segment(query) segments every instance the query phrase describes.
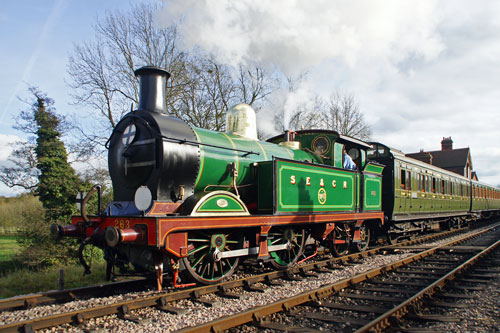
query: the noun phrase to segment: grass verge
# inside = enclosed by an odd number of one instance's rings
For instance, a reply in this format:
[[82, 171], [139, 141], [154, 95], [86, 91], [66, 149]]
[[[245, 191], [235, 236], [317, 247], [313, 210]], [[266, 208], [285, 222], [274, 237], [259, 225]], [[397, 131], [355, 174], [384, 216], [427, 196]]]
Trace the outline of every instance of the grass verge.
[[[13, 271], [4, 276], [0, 277], [0, 298], [6, 298], [20, 295], [58, 289], [59, 268], [52, 268], [36, 272], [30, 271], [24, 268]], [[92, 265], [92, 274], [83, 276], [83, 268], [79, 265], [70, 266], [64, 267], [64, 288], [67, 289], [92, 285], [102, 283], [108, 283], [105, 280], [105, 263], [97, 263]]]
[[17, 242], [18, 236], [12, 235], [4, 235], [0, 236], [0, 262], [3, 262], [12, 261], [17, 253], [19, 252], [20, 248], [19, 244]]
[[[100, 259], [95, 260], [92, 265], [92, 274], [83, 276], [83, 266], [75, 264], [63, 267], [53, 267], [36, 271], [30, 270], [22, 265], [19, 261], [19, 256], [22, 249], [17, 242], [19, 236], [9, 235], [2, 235], [0, 238], [0, 298], [6, 298], [26, 294], [58, 289], [59, 271], [60, 268], [64, 268], [64, 288], [67, 289], [92, 285], [102, 283], [106, 283], [105, 278], [105, 264], [104, 260]], [[93, 255], [98, 258], [102, 258], [102, 253], [88, 253]], [[95, 248], [89, 250], [92, 251], [101, 251]]]

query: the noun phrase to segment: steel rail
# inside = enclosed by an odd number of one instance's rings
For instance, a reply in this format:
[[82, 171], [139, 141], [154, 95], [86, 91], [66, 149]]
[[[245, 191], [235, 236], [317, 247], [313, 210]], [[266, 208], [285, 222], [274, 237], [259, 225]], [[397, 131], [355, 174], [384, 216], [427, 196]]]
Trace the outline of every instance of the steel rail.
[[298, 306], [311, 301], [315, 301], [326, 298], [345, 288], [362, 282], [405, 265], [420, 260], [433, 254], [445, 247], [451, 246], [482, 235], [499, 226], [495, 223], [495, 225], [477, 232], [432, 248], [398, 261], [357, 275], [351, 278], [342, 280], [322, 287], [312, 291], [308, 291], [270, 304], [250, 309], [241, 313], [220, 318], [211, 322], [194, 327], [190, 327], [182, 329], [176, 332], [219, 332], [251, 322], [262, 322], [263, 318], [267, 316], [278, 312], [287, 311], [294, 307]]
[[[52, 304], [52, 303], [74, 301], [80, 297], [92, 295], [104, 290], [109, 294], [115, 290], [124, 288], [133, 287], [138, 284], [142, 284], [147, 283], [148, 280], [144, 278], [135, 278], [137, 279], [116, 282], [96, 285], [62, 290], [55, 290], [33, 294], [12, 297], [10, 298], [0, 299], [0, 312], [18, 308], [29, 308], [41, 305]], [[155, 283], [155, 281], [151, 280], [151, 284]]]
[[425, 297], [433, 294], [441, 289], [451, 280], [462, 273], [477, 262], [482, 258], [490, 253], [500, 246], [500, 240], [499, 240], [466, 261], [413, 296], [396, 307], [378, 317], [355, 332], [379, 332], [381, 331], [389, 326], [392, 318], [400, 318], [406, 315], [408, 312], [409, 307], [421, 301]]
[[[361, 252], [351, 254], [343, 257], [335, 258], [313, 263], [309, 263], [293, 267], [287, 270], [281, 271], [274, 271], [250, 277], [224, 282], [218, 284], [198, 287], [171, 292], [172, 291], [150, 296], [115, 303], [94, 308], [77, 310], [72, 312], [64, 313], [12, 323], [0, 326], [0, 332], [27, 331], [47, 328], [70, 323], [81, 323], [88, 319], [114, 314], [128, 314], [130, 310], [156, 306], [160, 308], [170, 302], [191, 298], [197, 298], [204, 295], [239, 287], [245, 287], [257, 283], [282, 278], [286, 279], [294, 274], [298, 274], [302, 271], [327, 268], [333, 264], [349, 262], [354, 259], [363, 258], [392, 249], [396, 249], [401, 246], [421, 243], [425, 241], [448, 236], [466, 229], [455, 230], [433, 235], [429, 235], [413, 240], [393, 245], [376, 248]], [[372, 276], [374, 270], [365, 274], [365, 279]], [[350, 280], [355, 281], [361, 277], [356, 277]], [[342, 289], [348, 285], [342, 284]]]

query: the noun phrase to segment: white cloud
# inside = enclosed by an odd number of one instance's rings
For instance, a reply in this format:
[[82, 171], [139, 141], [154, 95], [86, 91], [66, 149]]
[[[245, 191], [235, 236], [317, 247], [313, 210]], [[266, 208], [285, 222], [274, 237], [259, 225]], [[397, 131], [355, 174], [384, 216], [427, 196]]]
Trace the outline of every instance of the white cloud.
[[412, 2], [408, 1], [364, 1], [350, 2], [323, 0], [301, 1], [280, 0], [273, 1], [257, 0], [239, 1], [235, 2], [231, 0], [203, 2], [192, 0], [168, 0], [164, 9], [158, 16], [158, 21], [167, 25], [182, 18], [179, 28], [186, 48], [197, 46], [218, 56], [221, 61], [234, 64], [250, 61], [262, 64], [275, 64], [290, 76], [334, 57], [351, 67], [355, 66], [359, 60], [368, 55], [386, 61], [398, 62], [403, 60], [411, 53], [427, 59], [434, 59], [444, 48], [435, 30], [438, 20], [434, 14], [437, 10], [435, 1]]

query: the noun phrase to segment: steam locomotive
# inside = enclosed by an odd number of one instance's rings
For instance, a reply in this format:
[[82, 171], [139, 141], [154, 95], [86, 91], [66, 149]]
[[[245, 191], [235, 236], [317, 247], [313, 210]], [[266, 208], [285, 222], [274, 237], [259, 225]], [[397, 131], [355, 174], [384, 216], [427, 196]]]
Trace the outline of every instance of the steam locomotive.
[[[388, 147], [375, 143], [371, 144], [328, 130], [306, 130], [291, 132], [263, 141], [257, 139], [255, 113], [250, 106], [243, 104], [233, 107], [227, 114], [226, 132], [217, 132], [194, 127], [182, 120], [167, 115], [164, 94], [169, 73], [162, 69], [148, 66], [134, 71], [140, 83], [140, 96], [137, 109], [125, 115], [116, 126], [108, 141], [108, 161], [115, 199], [97, 216], [88, 216], [85, 205], [94, 191], [90, 192], [82, 202], [82, 214], [72, 218], [72, 224], [64, 226], [53, 225], [52, 232], [56, 237], [70, 236], [82, 239], [81, 254], [85, 245], [92, 244], [103, 249], [107, 265], [107, 279], [111, 278], [115, 269], [139, 274], [156, 273], [158, 289], [162, 289], [163, 275], [168, 275], [176, 286], [187, 281], [205, 284], [217, 283], [231, 276], [241, 260], [252, 258], [269, 264], [278, 269], [285, 269], [305, 259], [304, 251], [306, 245], [327, 247], [336, 255], [342, 255], [351, 250], [365, 250], [373, 238], [388, 237], [393, 240], [430, 225], [430, 221], [449, 222], [458, 219], [462, 222], [473, 217], [473, 192], [457, 192], [461, 205], [453, 209], [436, 207], [431, 214], [404, 210], [399, 199], [404, 191], [405, 199], [411, 200], [413, 194], [409, 188], [399, 189], [401, 167], [409, 174], [409, 162]], [[491, 192], [490, 202], [495, 203], [477, 210], [491, 213], [500, 209], [499, 190], [488, 187]], [[342, 168], [346, 151], [356, 166], [355, 170]], [[452, 178], [448, 172], [434, 168], [432, 173], [441, 180]], [[471, 189], [470, 180], [454, 175], [455, 181]], [[420, 172], [427, 167], [417, 163]]]

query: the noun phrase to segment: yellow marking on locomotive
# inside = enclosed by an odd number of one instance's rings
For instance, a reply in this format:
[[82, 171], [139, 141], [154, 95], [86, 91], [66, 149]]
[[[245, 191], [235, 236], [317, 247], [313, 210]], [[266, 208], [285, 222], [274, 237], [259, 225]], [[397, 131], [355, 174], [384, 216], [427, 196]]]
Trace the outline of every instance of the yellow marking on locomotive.
[[256, 141], [255, 142], [259, 147], [262, 151], [263, 152], [264, 160], [268, 160], [266, 152], [264, 148], [260, 142]]
[[123, 229], [127, 229], [130, 228], [130, 221], [128, 220], [119, 219], [115, 219], [114, 224], [115, 228]]
[[196, 130], [194, 130], [195, 136], [196, 134], [197, 139], [200, 144], [199, 146], [200, 152], [200, 166], [197, 178], [195, 182], [195, 184], [194, 189], [197, 186], [201, 178], [203, 172], [204, 166], [204, 159], [205, 161], [204, 155], [204, 151], [201, 144], [201, 139]]

